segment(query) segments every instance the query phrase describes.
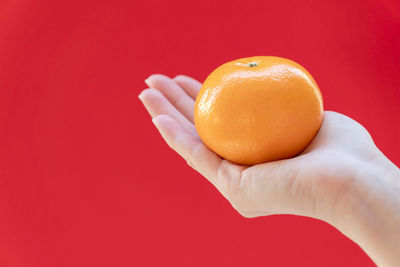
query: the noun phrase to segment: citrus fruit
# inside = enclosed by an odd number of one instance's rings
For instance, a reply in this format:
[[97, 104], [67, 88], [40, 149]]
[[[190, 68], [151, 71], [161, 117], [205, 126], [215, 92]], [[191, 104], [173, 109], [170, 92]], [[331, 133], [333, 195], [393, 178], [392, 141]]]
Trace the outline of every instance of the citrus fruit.
[[312, 140], [320, 128], [323, 118], [323, 100], [318, 86], [308, 71], [296, 62], [284, 58], [268, 56], [255, 56], [227, 62], [216, 69], [206, 78], [195, 101], [194, 120], [196, 129], [202, 141], [217, 154], [230, 161], [241, 164], [250, 165], [293, 157], [301, 152]]

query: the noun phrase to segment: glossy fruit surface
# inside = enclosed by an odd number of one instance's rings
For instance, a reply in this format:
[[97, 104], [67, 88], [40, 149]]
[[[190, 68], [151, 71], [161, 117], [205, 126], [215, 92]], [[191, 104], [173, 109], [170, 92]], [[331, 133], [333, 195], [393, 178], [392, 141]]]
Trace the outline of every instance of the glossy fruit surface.
[[206, 78], [196, 99], [194, 115], [195, 126], [200, 137], [207, 146], [220, 156], [233, 162], [250, 165], [292, 157], [298, 154], [309, 144], [320, 128], [323, 118], [323, 100], [318, 86], [308, 71], [294, 61], [278, 57], [264, 56], [257, 56], [240, 59], [225, 63], [216, 69]]

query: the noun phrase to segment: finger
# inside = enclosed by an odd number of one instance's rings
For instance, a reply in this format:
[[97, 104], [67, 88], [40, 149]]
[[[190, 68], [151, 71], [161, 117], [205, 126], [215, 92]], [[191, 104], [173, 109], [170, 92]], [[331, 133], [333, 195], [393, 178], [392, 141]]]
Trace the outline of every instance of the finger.
[[143, 90], [139, 95], [139, 98], [142, 102], [150, 114], [153, 118], [161, 114], [165, 114], [173, 118], [189, 133], [194, 137], [198, 138], [197, 133], [193, 124], [189, 121], [166, 99], [164, 95], [157, 90], [152, 88]]
[[222, 161], [221, 158], [214, 153], [208, 148], [198, 139], [195, 138], [186, 132], [179, 123], [169, 116], [164, 114], [156, 116], [153, 120], [153, 122], [168, 145], [187, 161], [188, 164], [204, 176], [215, 186], [219, 167]]
[[164, 75], [158, 74], [154, 74], [145, 80], [145, 83], [150, 87], [154, 88], [158, 90], [184, 115], [189, 121], [193, 123], [194, 104], [194, 100], [178, 85], [174, 81], [168, 77]]
[[184, 89], [186, 93], [194, 99], [196, 99], [198, 93], [202, 85], [200, 82], [190, 77], [183, 75], [179, 75], [173, 78], [173, 79], [178, 85]]

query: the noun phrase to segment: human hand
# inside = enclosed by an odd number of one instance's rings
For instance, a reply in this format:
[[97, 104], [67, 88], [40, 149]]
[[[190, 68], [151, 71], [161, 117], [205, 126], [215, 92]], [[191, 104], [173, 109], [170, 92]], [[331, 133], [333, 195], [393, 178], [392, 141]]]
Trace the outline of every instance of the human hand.
[[[145, 81], [150, 88], [143, 91], [139, 97], [153, 118], [154, 123], [169, 146], [184, 158], [188, 164], [211, 182], [242, 216], [253, 217], [275, 214], [291, 214], [307, 216], [323, 220], [333, 225], [359, 244], [377, 263], [390, 264], [385, 259], [395, 257], [387, 250], [370, 243], [382, 236], [384, 231], [377, 229], [375, 221], [371, 226], [363, 221], [379, 214], [383, 218], [394, 213], [398, 215], [396, 219], [400, 224], [400, 197], [397, 191], [400, 187], [399, 170], [381, 153], [364, 127], [347, 116], [335, 112], [325, 111], [322, 125], [318, 133], [306, 149], [298, 157], [250, 166], [239, 165], [221, 158], [210, 150], [200, 139], [193, 124], [193, 115], [195, 98], [201, 86], [199, 82], [186, 76], [180, 75], [172, 79], [162, 75], [152, 75]], [[396, 233], [400, 234], [400, 227], [395, 227]]]

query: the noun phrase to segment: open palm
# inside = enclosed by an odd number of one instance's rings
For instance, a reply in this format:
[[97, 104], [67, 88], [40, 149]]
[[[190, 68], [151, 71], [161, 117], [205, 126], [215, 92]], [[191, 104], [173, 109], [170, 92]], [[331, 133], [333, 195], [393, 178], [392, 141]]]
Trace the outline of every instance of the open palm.
[[346, 202], [353, 189], [364, 182], [360, 179], [364, 160], [369, 160], [378, 155], [378, 151], [367, 131], [359, 124], [350, 118], [338, 113], [326, 111], [321, 129], [311, 143], [301, 154], [294, 158], [265, 163], [252, 166], [246, 166], [233, 163], [220, 157], [213, 152], [202, 142], [197, 133], [193, 122], [194, 102], [202, 83], [181, 74], [172, 79], [160, 74], [154, 74], [145, 81], [150, 88], [144, 90], [139, 97], [152, 117], [155, 125], [168, 145], [186, 160], [189, 165], [200, 173], [213, 184], [241, 215], [248, 217], [253, 217], [272, 214], [294, 214], [308, 216], [329, 221], [340, 210], [352, 208]]

